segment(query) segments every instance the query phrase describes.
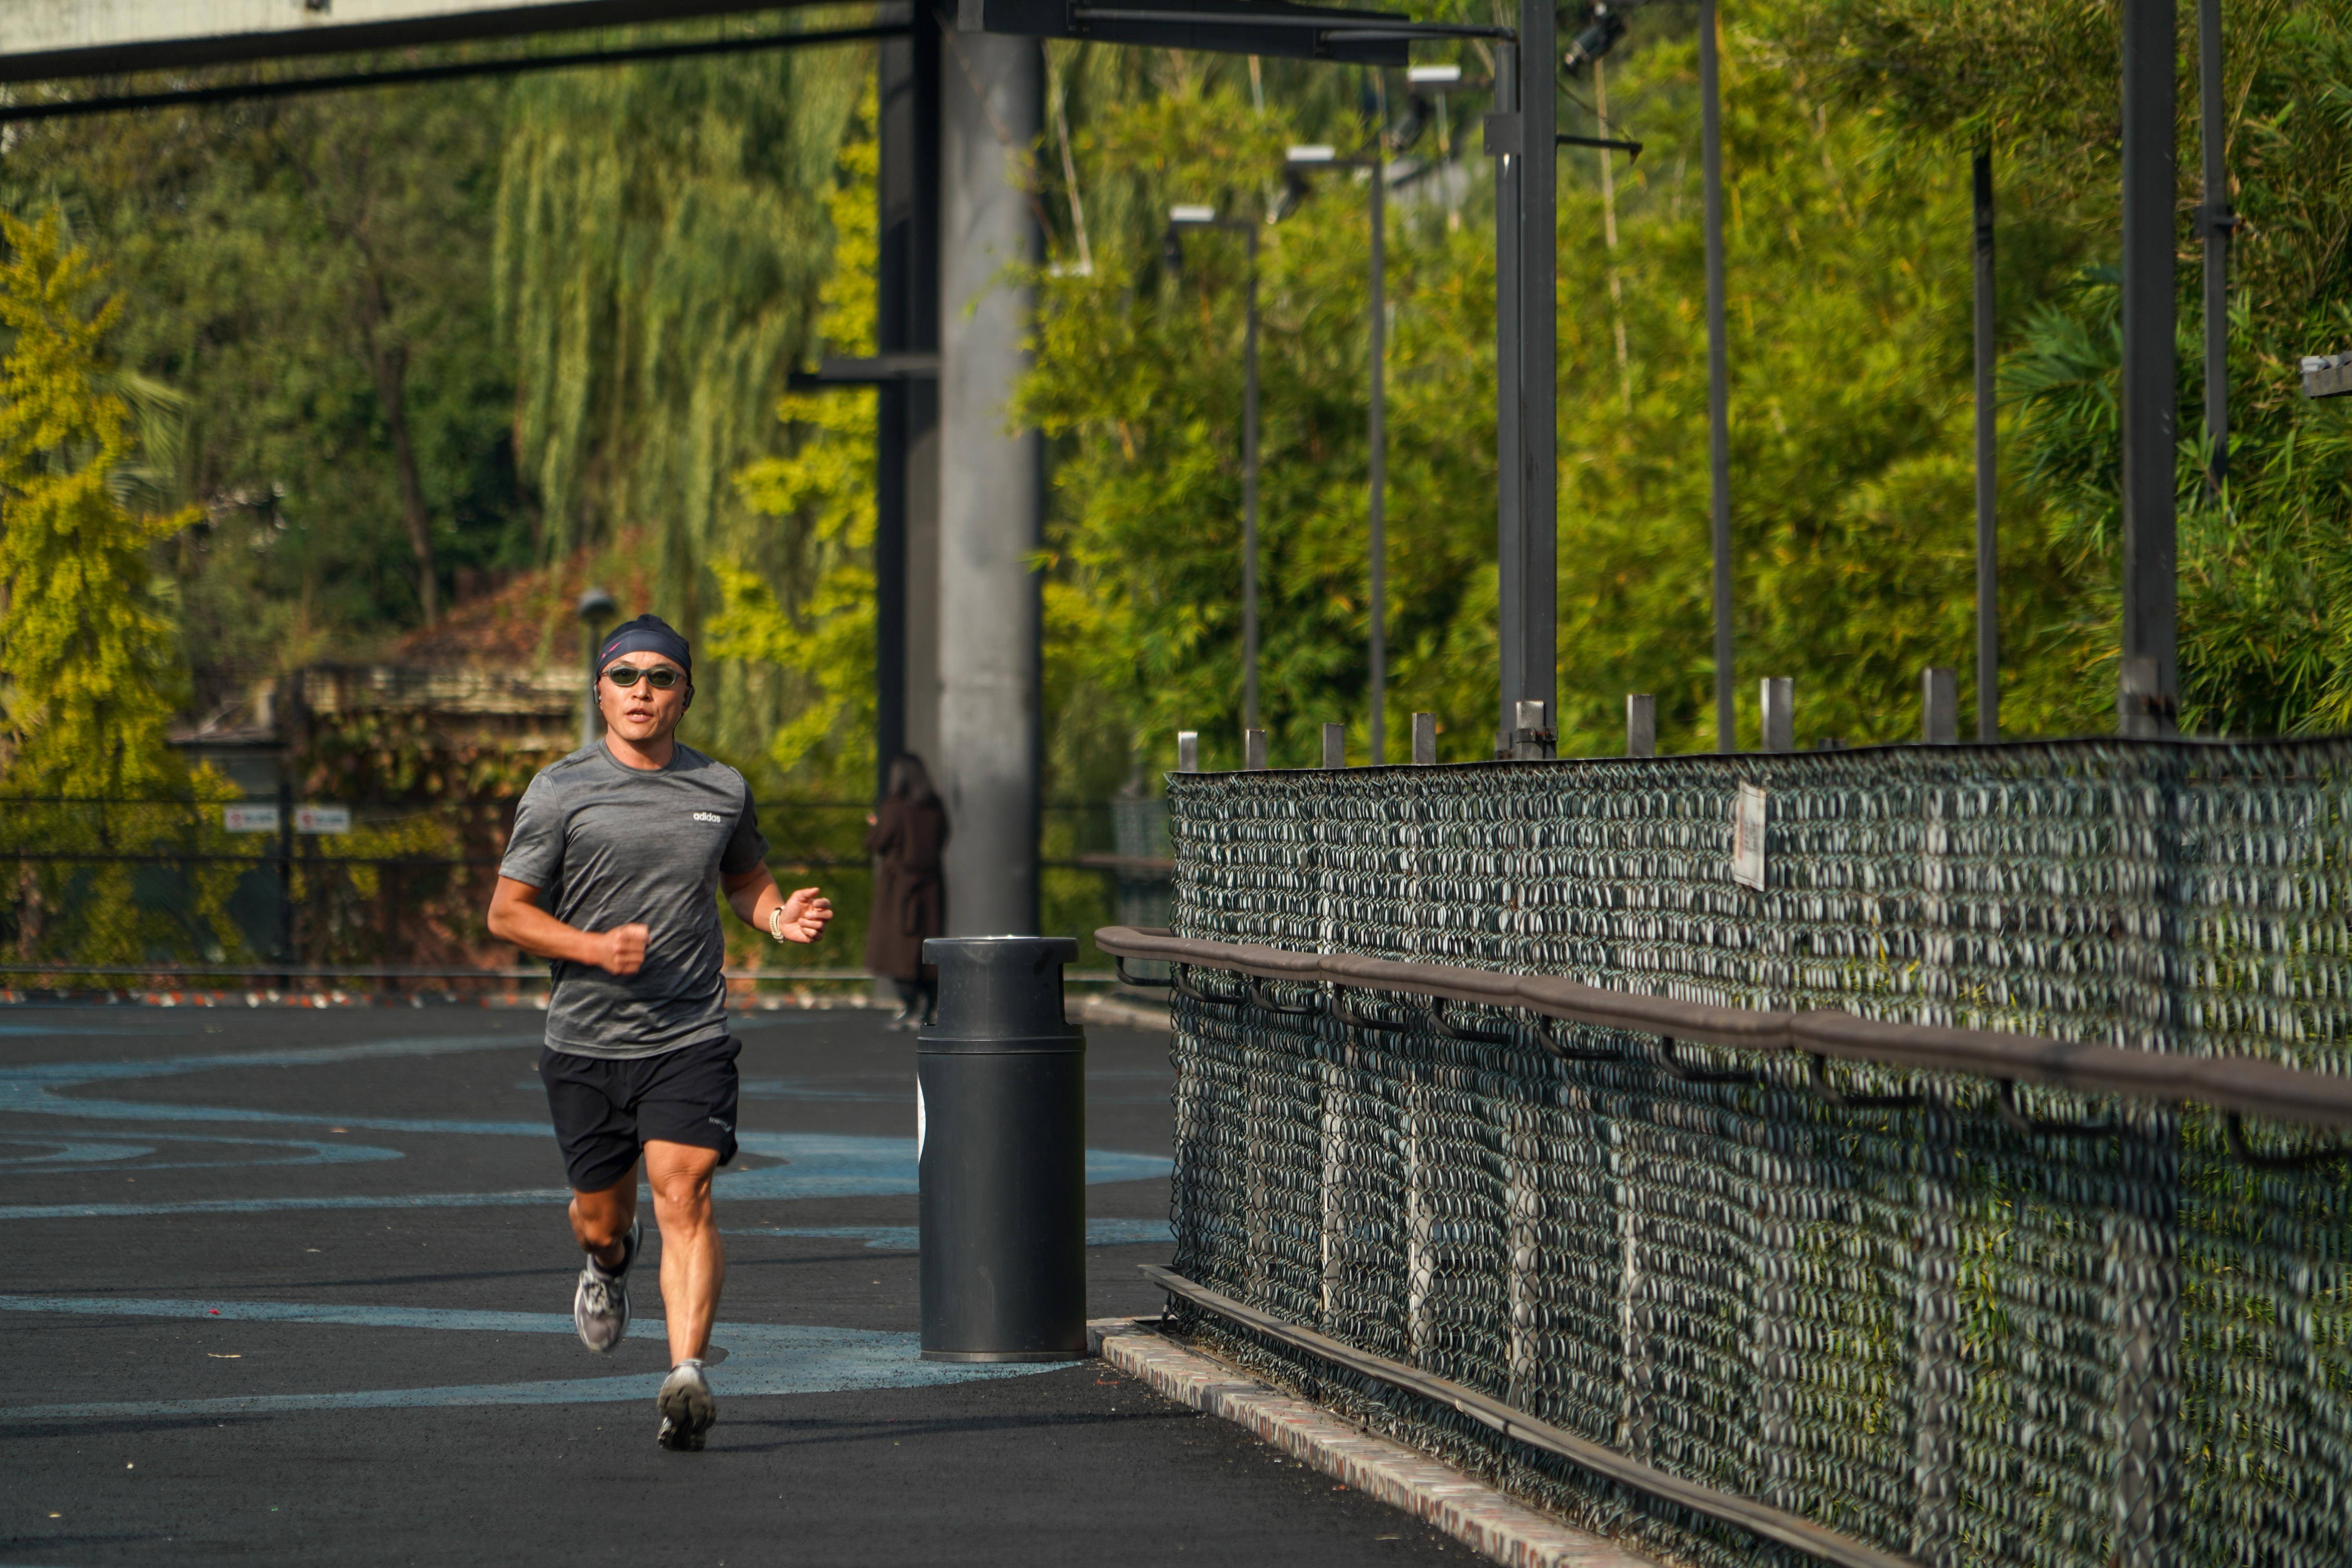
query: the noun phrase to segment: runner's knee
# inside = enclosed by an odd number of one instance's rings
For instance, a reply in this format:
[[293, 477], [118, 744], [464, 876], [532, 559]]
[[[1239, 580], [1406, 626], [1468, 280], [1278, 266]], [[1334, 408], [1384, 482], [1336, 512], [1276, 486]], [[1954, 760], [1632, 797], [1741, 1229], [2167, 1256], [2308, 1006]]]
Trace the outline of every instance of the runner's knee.
[[586, 1247], [599, 1250], [615, 1245], [626, 1236], [633, 1219], [633, 1205], [609, 1194], [576, 1194], [570, 1207], [576, 1237]]
[[710, 1214], [715, 1164], [698, 1162], [648, 1174], [658, 1215], [667, 1219], [698, 1221]]

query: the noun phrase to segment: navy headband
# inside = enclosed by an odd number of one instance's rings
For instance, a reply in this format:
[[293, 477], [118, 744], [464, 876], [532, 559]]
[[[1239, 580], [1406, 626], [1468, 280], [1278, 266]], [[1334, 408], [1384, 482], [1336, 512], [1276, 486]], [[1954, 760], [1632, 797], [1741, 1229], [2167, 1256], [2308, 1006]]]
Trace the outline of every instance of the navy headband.
[[687, 640], [660, 618], [648, 613], [621, 626], [607, 637], [601, 650], [597, 669], [600, 678], [616, 658], [633, 652], [651, 653], [670, 658], [691, 679], [691, 649]]

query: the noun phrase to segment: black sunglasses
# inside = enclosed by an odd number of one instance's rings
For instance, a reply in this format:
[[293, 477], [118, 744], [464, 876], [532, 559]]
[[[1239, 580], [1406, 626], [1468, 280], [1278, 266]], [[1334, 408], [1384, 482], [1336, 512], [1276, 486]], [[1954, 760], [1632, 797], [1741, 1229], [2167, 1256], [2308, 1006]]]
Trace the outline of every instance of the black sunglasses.
[[668, 690], [684, 678], [681, 672], [671, 667], [639, 668], [624, 665], [616, 665], [607, 668], [604, 674], [617, 686], [625, 689], [632, 686], [642, 677], [654, 690]]

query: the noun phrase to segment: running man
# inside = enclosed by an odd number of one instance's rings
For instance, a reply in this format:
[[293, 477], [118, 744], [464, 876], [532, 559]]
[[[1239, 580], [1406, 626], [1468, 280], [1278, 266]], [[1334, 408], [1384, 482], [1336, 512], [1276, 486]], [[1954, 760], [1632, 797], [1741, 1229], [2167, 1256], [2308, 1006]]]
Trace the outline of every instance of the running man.
[[491, 934], [555, 963], [540, 1068], [572, 1190], [570, 1222], [586, 1258], [575, 1291], [574, 1323], [589, 1350], [607, 1353], [624, 1339], [629, 1318], [627, 1276], [639, 1250], [638, 1167], [642, 1160], [662, 1240], [660, 1283], [673, 1368], [656, 1394], [663, 1448], [700, 1450], [716, 1405], [702, 1365], [724, 1277], [724, 1256], [712, 1212], [712, 1176], [736, 1152], [739, 1045], [728, 1033], [716, 886], [740, 919], [780, 942], [814, 942], [834, 911], [814, 887], [783, 896], [764, 864], [766, 851], [747, 784], [736, 771], [674, 741], [693, 693], [688, 642], [649, 614], [617, 628], [601, 647], [593, 687], [606, 737], [541, 771], [522, 797], [488, 918]]

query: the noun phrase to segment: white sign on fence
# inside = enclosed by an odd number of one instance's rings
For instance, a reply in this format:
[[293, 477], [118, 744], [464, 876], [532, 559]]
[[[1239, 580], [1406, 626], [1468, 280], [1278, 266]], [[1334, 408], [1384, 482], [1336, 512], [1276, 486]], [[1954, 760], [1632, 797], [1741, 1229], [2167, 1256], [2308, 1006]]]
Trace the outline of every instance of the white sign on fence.
[[1766, 888], [1766, 868], [1767, 793], [1759, 786], [1743, 782], [1738, 787], [1734, 816], [1733, 878], [1738, 884], [1761, 891]]
[[297, 832], [308, 835], [344, 834], [352, 830], [351, 808], [341, 805], [306, 805], [296, 807], [295, 823]]
[[279, 828], [279, 811], [276, 805], [230, 805], [223, 806], [223, 824], [226, 831], [232, 834], [249, 833], [274, 833]]

